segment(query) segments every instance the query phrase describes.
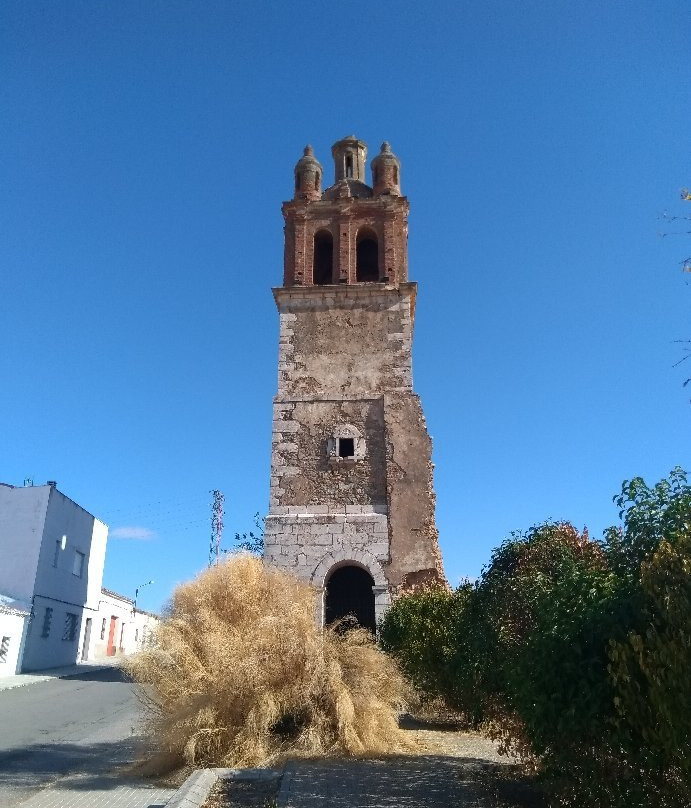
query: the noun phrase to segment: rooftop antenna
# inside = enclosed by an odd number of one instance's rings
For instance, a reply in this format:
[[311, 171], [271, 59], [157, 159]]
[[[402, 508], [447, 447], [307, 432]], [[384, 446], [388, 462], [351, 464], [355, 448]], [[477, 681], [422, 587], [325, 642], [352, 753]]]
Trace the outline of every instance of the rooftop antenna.
[[210, 492], [213, 497], [211, 523], [211, 536], [209, 550], [209, 567], [219, 563], [220, 549], [221, 539], [223, 527], [224, 505], [224, 494], [218, 490], [214, 490]]
[[33, 487], [34, 485], [34, 481], [32, 477], [26, 477], [23, 482], [23, 486], [26, 487]]

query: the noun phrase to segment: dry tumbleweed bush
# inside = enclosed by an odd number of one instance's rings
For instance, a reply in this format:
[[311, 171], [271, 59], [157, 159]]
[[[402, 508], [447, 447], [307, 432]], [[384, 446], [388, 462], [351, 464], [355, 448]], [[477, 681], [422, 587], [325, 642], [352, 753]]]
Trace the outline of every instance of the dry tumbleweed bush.
[[284, 756], [341, 754], [372, 755], [403, 751], [410, 746], [396, 720], [406, 686], [393, 661], [378, 649], [368, 633], [360, 629], [342, 634], [315, 626], [315, 590], [291, 576], [271, 569], [254, 557], [241, 554], [200, 574], [196, 579], [175, 589], [167, 617], [158, 627], [156, 646], [137, 655], [128, 664], [128, 672], [139, 682], [149, 684], [153, 706], [148, 733], [156, 751], [147, 768], [158, 773], [186, 764], [235, 767], [265, 765]]

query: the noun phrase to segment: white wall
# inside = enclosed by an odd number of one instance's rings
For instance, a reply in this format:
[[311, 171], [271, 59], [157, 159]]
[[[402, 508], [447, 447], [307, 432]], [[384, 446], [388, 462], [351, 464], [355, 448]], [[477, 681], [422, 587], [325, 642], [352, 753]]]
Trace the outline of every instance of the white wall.
[[89, 659], [100, 659], [106, 657], [111, 621], [115, 617], [115, 656], [127, 655], [142, 649], [152, 636], [155, 628], [159, 621], [157, 617], [146, 612], [139, 611], [133, 612], [133, 602], [129, 599], [106, 591], [102, 592], [98, 611], [93, 623]]
[[[93, 516], [53, 487], [50, 492], [44, 528], [43, 539], [39, 556], [33, 594], [81, 606], [86, 605], [90, 568], [89, 562], [95, 520]], [[83, 561], [80, 574], [74, 574], [74, 564], [77, 553], [82, 553]], [[97, 583], [100, 589], [102, 572]], [[65, 535], [64, 548], [60, 545]]]
[[[72, 665], [77, 662], [79, 653], [79, 640], [81, 631], [83, 610], [82, 606], [63, 602], [35, 595], [33, 606], [33, 614], [27, 634], [21, 671], [28, 672]], [[73, 638], [66, 636], [67, 615], [76, 615], [75, 630]], [[47, 635], [44, 632], [46, 609], [52, 609]]]
[[108, 643], [112, 618], [115, 618], [115, 627], [114, 638], [115, 654], [110, 654], [117, 656], [126, 653], [126, 646], [129, 640], [130, 633], [134, 636], [134, 618], [132, 612], [132, 601], [123, 597], [119, 597], [103, 591], [100, 598], [99, 606], [95, 623], [95, 637], [92, 642], [93, 652], [93, 658], [102, 658], [108, 656]]
[[20, 672], [22, 651], [25, 637], [25, 631], [28, 621], [28, 613], [8, 612], [0, 609], [0, 644], [4, 638], [9, 638], [9, 644], [4, 662], [0, 658], [0, 677], [14, 675]]
[[51, 487], [47, 486], [13, 488], [0, 484], [0, 591], [18, 600], [30, 602], [34, 592], [34, 585], [46, 514]]
[[89, 609], [98, 610], [101, 596], [103, 572], [105, 561], [108, 532], [108, 527], [98, 519], [94, 519], [88, 563], [87, 580], [87, 595], [86, 604]]
[[154, 634], [159, 622], [158, 617], [149, 613], [137, 611], [134, 616], [134, 632], [129, 653], [135, 652], [141, 650], [154, 641]]
[[[91, 644], [94, 638], [97, 608], [101, 586], [107, 538], [107, 527], [54, 487], [50, 489], [41, 547], [37, 563], [33, 597], [33, 615], [27, 638], [22, 669], [28, 671], [71, 665], [80, 660], [87, 617], [92, 616]], [[67, 630], [68, 615], [76, 615], [76, 631], [72, 637]], [[50, 630], [44, 633], [46, 609], [53, 609]]]

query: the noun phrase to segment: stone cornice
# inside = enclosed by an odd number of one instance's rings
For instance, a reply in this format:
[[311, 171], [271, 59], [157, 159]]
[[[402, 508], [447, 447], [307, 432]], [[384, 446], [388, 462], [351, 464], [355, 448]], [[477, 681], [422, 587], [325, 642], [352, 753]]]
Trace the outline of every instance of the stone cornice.
[[279, 311], [290, 310], [293, 304], [298, 308], [319, 306], [326, 308], [332, 305], [337, 305], [344, 301], [374, 302], [378, 299], [384, 301], [394, 296], [411, 298], [411, 321], [414, 322], [417, 287], [417, 282], [406, 282], [395, 285], [380, 283], [337, 284], [323, 285], [297, 285], [272, 288], [272, 292]]
[[300, 216], [306, 218], [319, 218], [332, 217], [339, 214], [356, 215], [365, 215], [374, 210], [382, 210], [393, 213], [402, 210], [407, 213], [409, 209], [408, 199], [404, 196], [382, 195], [376, 197], [362, 198], [356, 197], [332, 200], [324, 199], [307, 202], [303, 200], [291, 200], [283, 203], [282, 210], [285, 218]]

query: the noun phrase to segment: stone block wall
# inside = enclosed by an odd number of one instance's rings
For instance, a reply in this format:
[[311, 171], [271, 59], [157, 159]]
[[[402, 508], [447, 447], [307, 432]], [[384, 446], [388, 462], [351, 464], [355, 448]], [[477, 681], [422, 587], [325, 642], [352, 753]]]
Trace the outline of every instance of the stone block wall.
[[322, 622], [324, 611], [323, 592], [328, 574], [343, 563], [357, 563], [368, 569], [375, 582], [375, 617], [379, 621], [390, 604], [390, 586], [384, 570], [390, 561], [388, 518], [383, 504], [376, 512], [368, 506], [356, 505], [337, 506], [314, 505], [310, 506], [275, 506], [266, 518], [265, 533], [265, 560], [272, 565], [292, 574], [313, 585], [318, 592], [318, 620]]
[[279, 288], [274, 290], [280, 318], [278, 378], [278, 398], [291, 400], [342, 399], [378, 396], [389, 390], [412, 390], [412, 369], [411, 358], [414, 306], [416, 285], [411, 283], [399, 287], [367, 285], [336, 287], [303, 287]]

